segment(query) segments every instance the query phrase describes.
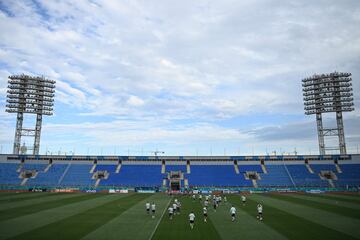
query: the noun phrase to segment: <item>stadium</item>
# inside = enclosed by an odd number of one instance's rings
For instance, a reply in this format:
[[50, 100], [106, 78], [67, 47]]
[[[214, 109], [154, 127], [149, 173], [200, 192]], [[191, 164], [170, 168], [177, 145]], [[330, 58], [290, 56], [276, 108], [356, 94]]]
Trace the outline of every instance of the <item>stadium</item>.
[[[15, 1], [0, 4], [0, 29], [5, 37], [0, 37], [0, 55], [8, 57], [0, 62], [0, 146], [0, 239], [124, 239], [133, 240], [160, 239], [360, 239], [360, 211], [359, 96], [358, 48], [354, 47], [358, 36], [354, 35], [354, 45], [342, 43], [340, 29], [359, 24], [359, 18], [341, 19], [332, 24], [339, 34], [336, 39], [323, 40], [312, 30], [322, 30], [343, 7], [351, 17], [360, 9], [358, 5], [334, 3], [328, 8], [317, 2], [312, 6], [319, 11], [324, 8], [325, 23], [320, 18], [306, 25], [313, 12], [302, 4], [288, 3], [280, 6], [270, 1], [265, 5], [274, 11], [272, 18], [262, 11], [264, 3], [236, 4], [187, 3], [195, 13], [183, 17], [186, 11], [163, 3], [164, 9], [143, 2], [125, 3], [108, 1], [68, 2]], [[304, 62], [315, 61], [317, 53], [309, 53], [303, 49], [289, 56], [285, 54], [290, 49], [277, 45], [281, 56], [303, 64], [304, 71], [289, 62], [270, 65], [274, 72], [261, 71], [264, 62], [277, 61], [275, 57], [259, 46], [258, 37], [269, 33], [256, 24], [251, 29], [244, 27], [236, 38], [250, 38], [229, 48], [247, 61], [239, 62], [255, 72], [230, 67], [231, 60], [214, 50], [219, 46], [225, 53], [239, 18], [229, 14], [233, 8], [255, 21], [254, 8], [260, 11], [261, 26], [271, 21], [270, 35], [280, 34], [274, 39], [270, 36], [268, 41], [292, 42], [301, 45], [303, 34], [324, 44], [322, 64]], [[204, 145], [212, 153], [188, 154], [184, 149]], [[241, 145], [245, 153], [225, 152], [227, 148]], [[240, 76], [240, 80], [224, 75], [221, 68]], [[269, 127], [268, 122], [293, 128], [288, 134], [285, 127]], [[144, 66], [154, 58], [161, 68], [150, 64], [151, 71]], [[288, 78], [295, 80], [282, 85], [276, 78]], [[325, 54], [336, 47], [339, 52], [327, 58]], [[24, 32], [29, 34], [23, 42], [15, 41]], [[168, 54], [168, 58], [153, 57], [154, 52]], [[173, 39], [169, 36], [173, 26], [179, 26]], [[120, 33], [115, 29], [124, 22], [126, 31]], [[216, 30], [230, 27], [221, 38]], [[191, 61], [197, 56], [204, 60], [200, 65]], [[123, 54], [133, 55], [134, 59], [114, 56]], [[130, 153], [131, 144], [142, 150]], [[339, 50], [342, 45], [351, 46], [344, 53]], [[179, 20], [176, 24], [167, 26], [167, 20]], [[169, 47], [159, 50], [158, 46], [170, 42]], [[300, 25], [308, 30], [300, 33], [296, 32]], [[182, 30], [186, 17], [192, 21]], [[224, 84], [213, 80], [224, 77]], [[299, 14], [297, 8], [305, 8], [304, 13]], [[122, 150], [121, 154], [116, 154], [118, 144]], [[133, 60], [144, 65], [132, 65]], [[298, 18], [296, 28], [291, 24]], [[148, 80], [155, 76], [162, 80]], [[121, 78], [112, 72], [121, 72]], [[183, 59], [190, 61], [181, 66]], [[279, 24], [288, 28], [278, 29]], [[198, 55], [190, 55], [200, 49]], [[255, 151], [254, 145], [262, 147]], [[176, 84], [169, 84], [171, 78]], [[107, 146], [110, 150], [102, 153]]]
[[[358, 221], [359, 215], [359, 199], [357, 195], [360, 182], [360, 155], [334, 155], [290, 156], [170, 157], [84, 156], [2, 155], [0, 164], [1, 174], [1, 239], [43, 239], [47, 238], [64, 239], [180, 239], [187, 237], [194, 239], [231, 239], [267, 238], [302, 239], [306, 237], [317, 239], [359, 239]], [[202, 222], [202, 203], [197, 196], [209, 194], [227, 196], [227, 203], [221, 203], [216, 212], [209, 208], [209, 222]], [[165, 213], [169, 204], [177, 197], [182, 204], [181, 214], [170, 221]], [[156, 218], [153, 219], [145, 213], [145, 202], [156, 202], [157, 209]], [[188, 228], [187, 213], [193, 210], [199, 219], [193, 231]], [[236, 227], [232, 226], [228, 211], [231, 205], [235, 205], [239, 212]], [[260, 201], [264, 207], [264, 222], [260, 224], [256, 218], [256, 205]], [[246, 195], [248, 199], [245, 206], [241, 205], [239, 193]], [[196, 200], [191, 199], [192, 194], [196, 194]]]

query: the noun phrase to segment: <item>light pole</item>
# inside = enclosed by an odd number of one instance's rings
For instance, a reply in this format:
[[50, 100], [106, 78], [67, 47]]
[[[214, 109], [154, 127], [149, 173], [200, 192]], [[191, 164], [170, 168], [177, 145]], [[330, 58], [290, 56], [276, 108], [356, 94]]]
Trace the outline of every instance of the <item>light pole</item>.
[[[349, 112], [354, 110], [352, 82], [351, 73], [345, 73], [335, 72], [327, 74], [314, 74], [313, 76], [303, 79], [302, 82], [305, 110], [305, 115], [310, 115], [315, 114], [316, 116], [319, 150], [320, 155], [325, 155], [327, 150], [331, 151], [335, 150], [339, 150], [340, 154], [346, 154], [346, 149], [344, 129], [342, 112]], [[327, 128], [323, 127], [322, 113], [336, 112], [337, 127]], [[333, 136], [337, 136], [339, 141], [338, 147], [325, 147], [325, 137], [330, 137]]]
[[[6, 112], [11, 113], [17, 113], [17, 117], [15, 135], [13, 147], [13, 154], [19, 154], [21, 146], [21, 138], [25, 136], [34, 138], [33, 149], [33, 155], [38, 155], [40, 147], [40, 140], [43, 115], [53, 115], [53, 110], [55, 91], [55, 81], [41, 77], [35, 77], [22, 74], [23, 75], [15, 75], [9, 76], [8, 84], [7, 97]], [[36, 114], [35, 128], [23, 127], [24, 119], [24, 114]]]

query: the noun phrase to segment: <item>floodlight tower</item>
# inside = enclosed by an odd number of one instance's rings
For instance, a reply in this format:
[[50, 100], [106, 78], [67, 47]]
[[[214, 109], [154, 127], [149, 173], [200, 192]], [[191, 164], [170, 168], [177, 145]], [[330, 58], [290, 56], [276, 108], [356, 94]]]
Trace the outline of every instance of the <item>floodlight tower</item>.
[[[328, 74], [316, 74], [310, 77], [303, 79], [302, 81], [305, 110], [306, 115], [316, 114], [319, 148], [320, 155], [325, 155], [326, 150], [339, 150], [341, 154], [346, 154], [346, 148], [342, 112], [349, 112], [354, 110], [353, 98], [351, 73], [344, 73], [335, 72]], [[323, 128], [322, 113], [327, 113], [329, 112], [335, 112], [336, 114], [337, 128]], [[324, 138], [330, 136], [338, 136], [339, 142], [339, 147], [330, 147], [326, 148]]]
[[[42, 119], [43, 115], [53, 115], [53, 109], [55, 86], [55, 81], [47, 79], [43, 77], [35, 77], [22, 74], [23, 75], [15, 75], [9, 76], [8, 84], [6, 112], [13, 113], [17, 113], [17, 119], [13, 149], [13, 154], [18, 154], [21, 150], [21, 137], [24, 136], [34, 137], [34, 142], [32, 150], [34, 155], [39, 154]], [[36, 122], [35, 129], [23, 128], [24, 113], [32, 114], [36, 114]]]

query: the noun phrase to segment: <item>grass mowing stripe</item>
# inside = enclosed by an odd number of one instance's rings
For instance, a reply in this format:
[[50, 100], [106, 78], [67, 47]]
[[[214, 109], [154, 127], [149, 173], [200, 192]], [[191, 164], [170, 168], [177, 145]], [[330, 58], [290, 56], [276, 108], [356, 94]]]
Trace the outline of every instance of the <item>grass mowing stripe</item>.
[[320, 203], [312, 200], [310, 199], [301, 199], [294, 197], [290, 195], [286, 195], [272, 194], [273, 195], [268, 195], [270, 196], [277, 199], [284, 200], [294, 203], [306, 206], [313, 208], [320, 209], [325, 211], [330, 212], [344, 216], [353, 218], [358, 219], [360, 219], [360, 210], [357, 210], [340, 206], [338, 205], [333, 205], [324, 203]]
[[340, 193], [342, 194], [334, 193], [327, 193], [324, 195], [336, 196], [342, 198], [351, 199], [360, 201], [360, 193], [356, 192], [354, 193], [350, 193], [346, 192], [348, 193]]
[[150, 235], [151, 236], [147, 239], [151, 240], [153, 237], [163, 217], [167, 209], [167, 205], [168, 207], [171, 202], [172, 198], [170, 198], [168, 202], [165, 206], [161, 216], [157, 222], [157, 223], [152, 232]]
[[355, 219], [346, 217], [329, 212], [322, 210], [314, 208], [309, 207], [302, 205], [279, 199], [272, 198], [272, 197], [265, 194], [263, 195], [257, 195], [253, 194], [250, 198], [258, 202], [266, 203], [270, 207], [278, 209], [278, 211], [284, 211], [289, 214], [297, 216], [313, 223], [327, 227], [342, 233], [350, 235], [356, 238], [360, 238], [360, 232], [358, 226], [360, 225], [360, 221]]
[[95, 207], [112, 201], [117, 198], [128, 196], [128, 195], [115, 196], [113, 195], [96, 194], [90, 193], [92, 194], [87, 194], [89, 197], [93, 195], [99, 195], [100, 197], [90, 199], [49, 209], [28, 215], [16, 218], [1, 222], [0, 227], [0, 239], [9, 238], [34, 229], [63, 219], [80, 213]]
[[320, 195], [316, 195], [323, 198], [336, 200], [338, 201], [342, 201], [358, 204], [360, 204], [360, 197], [350, 196], [336, 195], [332, 194], [334, 195], [326, 194], [318, 194]]
[[48, 209], [54, 208], [68, 204], [70, 204], [86, 200], [93, 198], [96, 198], [101, 196], [100, 194], [94, 195], [80, 194], [82, 195], [77, 195], [73, 197], [65, 199], [63, 199], [60, 201], [52, 201], [43, 203], [39, 203], [26, 206], [22, 206], [20, 207], [7, 209], [0, 211], [0, 222], [6, 220], [34, 213]]
[[[221, 239], [221, 238], [214, 225], [212, 220], [211, 216], [209, 216], [206, 223], [203, 222], [202, 219], [197, 222], [199, 222], [204, 224], [204, 229], [206, 229], [206, 224], [214, 232], [212, 238], [213, 239]], [[203, 215], [203, 205], [199, 200], [198, 204], [199, 208], [195, 211], [197, 215], [201, 218]]]
[[168, 202], [165, 206], [161, 215], [161, 216], [157, 222], [156, 225], [153, 230], [148, 239], [151, 240], [153, 237], [163, 217], [166, 211], [168, 206], [170, 205], [172, 198], [170, 198]]
[[[280, 208], [276, 208], [271, 206], [268, 202], [266, 198], [260, 200], [264, 208], [264, 221], [261, 223], [265, 224], [279, 232], [283, 235], [290, 239], [296, 240], [309, 239], [317, 239], [321, 240], [325, 239], [329, 240], [356, 239], [348, 235], [325, 226], [312, 222], [293, 213], [285, 211]], [[254, 200], [253, 201], [253, 197], [249, 197], [247, 203], [252, 210], [247, 209], [244, 211], [249, 211], [249, 215], [250, 214], [255, 218], [257, 213], [256, 207], [260, 199]]]
[[342, 207], [350, 209], [358, 210], [359, 212], [360, 208], [360, 204], [350, 203], [352, 202], [347, 202], [336, 200], [319, 197], [317, 195], [311, 194], [312, 195], [306, 194], [291, 194], [293, 195], [288, 195], [294, 198], [300, 199], [317, 202], [318, 203], [322, 203], [336, 206], [341, 209]]
[[26, 232], [11, 239], [73, 239], [79, 239], [86, 235], [90, 232], [105, 224], [109, 221], [123, 212], [138, 202], [144, 199], [150, 195], [144, 194], [134, 194], [122, 198], [118, 198], [112, 201], [90, 209], [80, 213], [53, 223], [46, 225], [28, 232]]
[[17, 195], [27, 194], [30, 192], [26, 191], [28, 192], [0, 192], [0, 199], [1, 199]]
[[[36, 193], [28, 192], [25, 194], [17, 194], [5, 197], [1, 199], [0, 200], [0, 204], [10, 202], [21, 201], [29, 199], [38, 198], [45, 197], [43, 196], [49, 195], [54, 193], [48, 193], [50, 192], [44, 193]], [[65, 193], [60, 193], [63, 194]]]
[[[218, 231], [220, 235], [223, 239], [236, 240], [241, 236], [241, 239], [271, 240], [286, 240], [287, 238], [279, 232], [255, 218], [256, 212], [256, 206], [250, 203], [246, 204], [245, 206], [241, 203], [238, 195], [234, 196], [227, 196], [229, 203], [225, 205], [227, 207], [225, 208], [220, 207], [215, 217], [212, 217], [212, 221], [215, 223], [215, 227]], [[235, 222], [231, 222], [230, 217], [229, 210], [232, 204], [237, 210], [237, 218]], [[220, 214], [223, 212], [224, 217], [218, 216], [218, 212]]]
[[[159, 218], [159, 214], [167, 207], [167, 203], [170, 197], [164, 194], [154, 194], [149, 197], [145, 199], [128, 209], [120, 215], [110, 221], [104, 225], [98, 228], [81, 239], [84, 240], [92, 240], [105, 239], [110, 240], [115, 239], [119, 239], [120, 235], [122, 240], [143, 240], [148, 239], [156, 224]], [[153, 219], [150, 214], [147, 214], [145, 210], [145, 204], [148, 200], [151, 204], [151, 202], [155, 202], [157, 211], [156, 213], [156, 217]]]
[[[202, 217], [202, 207], [199, 203], [198, 200], [194, 201], [187, 196], [182, 196], [177, 198], [181, 201], [182, 206], [180, 215], [175, 215], [172, 221], [167, 217], [163, 217], [152, 239], [170, 239], [174, 240], [181, 239], [181, 240], [186, 239], [188, 240], [193, 239], [205, 239], [209, 240], [216, 239], [220, 239], [219, 235], [211, 222], [204, 223]], [[195, 217], [196, 215], [194, 229], [190, 229], [188, 216], [191, 211], [194, 211]]]
[[6, 209], [16, 208], [19, 207], [26, 206], [34, 204], [43, 203], [47, 202], [60, 200], [73, 197], [77, 195], [78, 197], [78, 193], [73, 193], [61, 194], [59, 195], [55, 193], [50, 195], [44, 196], [41, 198], [30, 199], [18, 202], [11, 203], [0, 204], [0, 211]]

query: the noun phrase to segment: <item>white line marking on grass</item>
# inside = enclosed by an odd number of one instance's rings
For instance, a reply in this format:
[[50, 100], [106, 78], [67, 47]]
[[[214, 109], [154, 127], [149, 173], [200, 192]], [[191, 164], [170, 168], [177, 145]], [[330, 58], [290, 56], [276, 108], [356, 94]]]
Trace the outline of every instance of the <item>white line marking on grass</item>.
[[151, 240], [156, 231], [156, 228], [157, 230], [159, 223], [160, 225], [161, 220], [163, 217], [167, 209], [167, 208], [169, 205], [173, 197], [171, 197], [165, 207], [163, 212], [156, 225], [154, 229], [149, 238], [149, 240]]

